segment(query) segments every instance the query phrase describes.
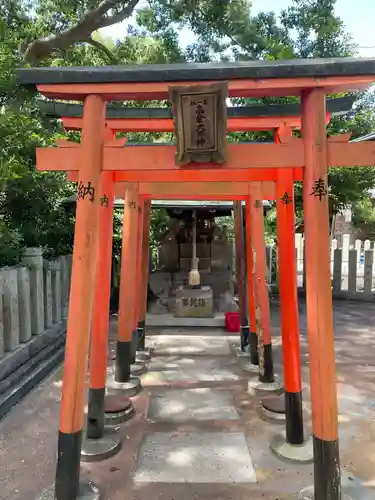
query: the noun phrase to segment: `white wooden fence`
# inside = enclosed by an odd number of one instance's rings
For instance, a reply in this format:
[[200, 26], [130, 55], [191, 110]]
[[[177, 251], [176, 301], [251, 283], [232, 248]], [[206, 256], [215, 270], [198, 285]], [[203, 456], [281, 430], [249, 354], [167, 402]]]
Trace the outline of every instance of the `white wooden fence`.
[[[344, 235], [343, 240], [342, 247], [338, 249], [337, 240], [332, 240], [331, 244], [330, 261], [333, 297], [347, 299], [369, 301], [375, 301], [375, 259], [374, 243], [369, 240], [364, 241], [356, 240], [354, 245], [350, 245], [350, 235]], [[297, 282], [298, 288], [303, 289], [305, 280], [304, 251], [304, 239], [302, 234], [296, 234], [295, 240], [296, 252], [297, 276]], [[275, 288], [275, 280], [277, 264], [277, 248], [275, 247], [267, 247], [267, 260], [268, 274], [267, 279], [270, 286]]]
[[71, 256], [62, 256], [54, 260], [47, 261], [42, 258], [42, 248], [27, 248], [23, 261], [19, 266], [0, 268], [0, 359], [8, 353], [15, 351], [20, 345], [29, 342], [33, 335], [38, 335], [67, 316], [67, 312], [69, 296], [71, 266]]

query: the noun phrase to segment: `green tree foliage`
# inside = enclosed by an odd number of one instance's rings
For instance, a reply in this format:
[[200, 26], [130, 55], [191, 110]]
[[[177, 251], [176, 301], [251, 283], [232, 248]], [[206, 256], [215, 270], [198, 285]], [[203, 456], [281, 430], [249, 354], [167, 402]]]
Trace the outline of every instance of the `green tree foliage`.
[[362, 240], [368, 239], [373, 240], [375, 239], [375, 210], [370, 196], [364, 197], [354, 204], [354, 209], [353, 213], [352, 224], [359, 230], [358, 238]]
[[39, 36], [40, 32], [37, 25], [33, 23], [30, 15], [31, 3], [14, 0], [10, 1], [1, 0], [0, 7], [2, 16], [0, 20], [0, 200], [0, 265], [17, 263], [22, 255], [25, 246], [43, 245], [46, 257], [69, 252], [72, 244], [72, 227], [73, 221], [62, 208], [60, 202], [73, 191], [65, 179], [65, 175], [40, 173], [35, 171], [35, 162], [36, 148], [54, 144], [55, 138], [59, 137], [56, 125], [39, 114], [35, 101], [35, 96], [18, 88], [15, 83], [14, 74], [15, 68], [20, 65], [22, 60], [18, 49], [24, 39]]
[[157, 252], [160, 246], [160, 243], [165, 232], [170, 228], [172, 221], [169, 219], [165, 209], [161, 208], [157, 209], [153, 209], [151, 213], [150, 224], [150, 249], [152, 257], [152, 261], [156, 263]]
[[335, 13], [336, 0], [293, 0], [293, 5], [283, 10], [281, 16], [281, 24], [290, 32], [295, 31], [297, 37], [293, 44], [294, 48], [294, 56], [301, 58], [311, 58], [309, 57], [321, 58], [351, 56], [355, 51], [355, 46], [350, 36], [346, 33], [344, 25], [342, 21]]

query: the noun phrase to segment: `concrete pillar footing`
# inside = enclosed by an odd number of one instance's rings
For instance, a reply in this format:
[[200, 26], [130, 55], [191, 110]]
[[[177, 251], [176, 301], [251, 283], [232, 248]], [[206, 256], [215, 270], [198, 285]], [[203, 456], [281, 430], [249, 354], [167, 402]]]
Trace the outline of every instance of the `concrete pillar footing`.
[[137, 376], [141, 375], [147, 371], [147, 368], [144, 362], [144, 361], [139, 360], [137, 359], [135, 363], [131, 364], [130, 369], [131, 375], [136, 376]]
[[248, 381], [248, 392], [253, 395], [254, 391], [280, 391], [282, 388], [280, 384], [276, 379], [272, 382], [268, 383], [259, 381], [258, 377]]
[[249, 362], [242, 365], [241, 364], [241, 369], [249, 373], [256, 374], [260, 373], [259, 372], [259, 366], [253, 364]]
[[[314, 486], [309, 486], [297, 493], [297, 500], [315, 500], [314, 490]], [[346, 495], [344, 491], [342, 493], [341, 500], [354, 500], [354, 498], [355, 497]], [[359, 500], [359, 497], [357, 497], [358, 499]]]
[[140, 378], [135, 376], [131, 376], [127, 382], [117, 382], [114, 375], [111, 375], [107, 380], [107, 388], [116, 391], [121, 391], [122, 395], [130, 397], [136, 396], [140, 392], [142, 388]]
[[145, 352], [149, 354], [150, 356], [151, 357], [155, 350], [155, 348], [152, 348], [147, 346], [142, 350], [137, 352]]
[[276, 419], [277, 420], [285, 420], [286, 411], [285, 394], [284, 390], [281, 394], [273, 395], [269, 395], [261, 398], [260, 403], [262, 409], [264, 413], [267, 417]]
[[249, 357], [250, 355], [249, 350], [249, 346], [245, 346], [244, 351], [241, 350], [241, 347], [237, 346], [234, 346], [234, 350], [238, 358], [239, 357]]
[[122, 423], [130, 419], [134, 414], [134, 407], [129, 397], [123, 396], [119, 394], [108, 394], [105, 398], [105, 408], [104, 419], [105, 425], [112, 426]]
[[143, 362], [145, 361], [149, 361], [151, 357], [151, 353], [149, 349], [145, 350], [147, 349], [141, 351], [137, 350], [136, 353], [136, 359]]
[[[372, 500], [374, 496], [373, 490], [368, 489], [364, 487], [360, 480], [347, 472], [341, 471], [341, 483], [342, 493], [341, 500]], [[297, 493], [296, 500], [315, 500], [314, 491], [314, 486], [308, 486]]]
[[118, 434], [113, 431], [105, 429], [103, 437], [95, 439], [89, 438], [85, 435], [82, 445], [81, 452], [81, 462], [96, 462], [104, 460], [109, 458], [113, 456], [119, 452], [121, 447], [121, 440]]
[[[99, 489], [90, 481], [85, 480], [81, 480], [80, 484], [80, 488], [79, 495], [75, 500], [100, 500], [101, 496]], [[51, 486], [51, 487], [44, 489], [41, 493], [37, 498], [37, 500], [55, 500], [55, 485]]]
[[287, 442], [285, 433], [274, 436], [270, 444], [270, 448], [275, 455], [290, 462], [301, 463], [313, 463], [313, 441], [311, 435], [306, 439], [303, 444], [299, 445], [294, 445]]
[[286, 417], [285, 413], [278, 413], [271, 411], [267, 409], [261, 404], [260, 407], [260, 411], [262, 415], [263, 416], [264, 416], [268, 419], [275, 420], [281, 422], [285, 422], [286, 418]]

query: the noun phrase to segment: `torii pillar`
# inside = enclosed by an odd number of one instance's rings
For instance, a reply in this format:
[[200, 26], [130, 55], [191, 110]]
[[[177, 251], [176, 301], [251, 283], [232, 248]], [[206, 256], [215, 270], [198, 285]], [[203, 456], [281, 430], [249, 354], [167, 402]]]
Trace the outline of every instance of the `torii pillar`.
[[251, 218], [251, 232], [252, 248], [247, 249], [253, 251], [253, 259], [255, 273], [254, 282], [256, 304], [259, 312], [258, 344], [259, 362], [259, 377], [249, 381], [249, 392], [253, 389], [265, 391], [278, 391], [281, 387], [275, 379], [273, 361], [270, 316], [269, 297], [268, 288], [266, 280], [266, 254], [264, 234], [264, 222], [262, 190], [260, 182], [253, 182], [251, 185], [251, 193], [249, 196], [249, 204], [248, 211]]
[[[292, 461], [303, 463], [312, 462], [313, 458], [312, 438], [305, 440], [303, 421], [301, 369], [300, 353], [296, 263], [295, 240], [294, 179], [292, 169], [284, 169], [279, 171], [276, 186], [276, 199], [277, 223], [279, 283], [284, 379], [284, 394], [273, 401], [262, 400], [263, 407], [270, 403], [272, 412], [272, 405], [279, 406], [281, 416], [285, 416], [286, 425], [285, 434], [277, 435], [271, 442], [271, 448], [277, 455]], [[275, 137], [275, 142], [293, 141], [293, 136], [290, 127], [276, 130]]]
[[151, 353], [149, 348], [146, 348], [145, 340], [146, 336], [146, 325], [147, 305], [148, 283], [149, 271], [150, 249], [149, 235], [150, 231], [151, 205], [151, 200], [144, 200], [143, 224], [142, 251], [141, 276], [139, 294], [138, 317], [138, 354], [145, 359], [149, 359]]
[[108, 387], [115, 390], [120, 390], [123, 394], [131, 397], [138, 393], [141, 389], [141, 383], [139, 377], [132, 375], [132, 345], [134, 325], [134, 315], [136, 307], [137, 294], [134, 285], [137, 275], [136, 262], [137, 254], [138, 232], [139, 211], [138, 213], [139, 201], [138, 184], [127, 184], [125, 191], [124, 208], [122, 250], [120, 284], [118, 328], [118, 338], [116, 348], [116, 355], [114, 375], [107, 382]]
[[244, 354], [245, 348], [248, 344], [249, 330], [247, 314], [246, 293], [246, 287], [245, 285], [246, 281], [245, 252], [244, 231], [242, 203], [241, 201], [235, 201], [233, 204], [235, 232], [235, 251], [236, 273], [236, 278], [239, 300], [240, 328], [241, 350]]
[[246, 252], [246, 270], [247, 292], [247, 302], [249, 321], [249, 344], [248, 363], [242, 365], [242, 369], [251, 373], [258, 373], [259, 369], [258, 341], [257, 330], [256, 308], [254, 274], [253, 273], [254, 268], [253, 253], [253, 244], [251, 232], [251, 214], [250, 209], [251, 198], [247, 197], [245, 207], [245, 230]]
[[314, 460], [314, 488], [308, 488], [299, 494], [299, 499], [330, 500], [342, 500], [338, 436], [338, 416], [335, 362], [330, 263], [330, 238], [328, 196], [328, 167], [326, 126], [324, 118], [326, 109], [326, 99], [324, 87], [302, 91], [302, 132], [304, 144], [305, 160], [303, 194], [305, 225], [306, 285], [307, 324], [309, 351], [310, 382], [312, 413]]
[[138, 325], [140, 302], [139, 300], [142, 283], [141, 279], [142, 273], [143, 236], [144, 212], [144, 199], [139, 196], [138, 207], [138, 217], [137, 240], [137, 252], [135, 265], [136, 267], [136, 278], [134, 284], [135, 296], [133, 324], [132, 341], [132, 355], [131, 353], [132, 371], [133, 374], [142, 374], [146, 369], [144, 362], [145, 360], [144, 356], [141, 357], [137, 356], [139, 337]]
[[92, 496], [97, 490], [91, 483], [80, 484], [80, 468], [81, 448], [84, 420], [85, 386], [95, 280], [98, 232], [99, 202], [98, 196], [100, 176], [102, 165], [106, 107], [103, 99], [96, 95], [88, 95], [84, 102], [83, 119], [77, 205], [71, 283], [65, 357], [59, 435], [58, 439], [57, 466], [55, 487], [43, 494], [40, 498], [55, 498], [55, 500], [72, 500], [78, 498], [83, 492]]

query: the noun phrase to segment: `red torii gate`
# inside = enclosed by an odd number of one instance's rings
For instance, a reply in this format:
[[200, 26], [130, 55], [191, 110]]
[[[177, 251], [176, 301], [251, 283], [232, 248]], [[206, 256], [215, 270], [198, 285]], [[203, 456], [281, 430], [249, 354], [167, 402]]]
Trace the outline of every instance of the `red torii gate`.
[[[293, 171], [293, 180], [304, 180], [305, 237], [307, 270], [306, 282], [311, 394], [313, 412], [315, 489], [315, 499], [339, 500], [341, 496], [339, 460], [331, 286], [330, 282], [327, 167], [373, 165], [375, 156], [375, 146], [370, 143], [348, 143], [346, 136], [327, 139], [325, 127], [326, 117], [325, 103], [327, 94], [367, 88], [375, 79], [375, 60], [339, 60], [257, 62], [223, 65], [121, 67], [108, 71], [104, 68], [51, 68], [23, 69], [18, 71], [19, 83], [35, 86], [46, 97], [84, 101], [81, 145], [36, 151], [38, 169], [77, 171], [79, 180], [69, 317], [59, 440], [59, 450], [55, 494], [58, 500], [71, 500], [78, 497], [80, 443], [83, 425], [84, 387], [96, 262], [97, 228], [100, 199], [95, 193], [103, 193], [104, 177], [112, 171], [112, 183], [123, 181], [131, 183], [161, 182], [244, 182], [277, 181], [285, 168]], [[198, 164], [186, 168], [175, 165], [175, 146], [123, 146], [122, 142], [105, 140], [105, 100], [167, 99], [169, 86], [212, 83], [227, 80], [229, 97], [244, 97], [302, 95], [302, 139], [282, 139], [280, 144], [229, 144], [227, 161], [224, 165]], [[136, 256], [137, 242], [138, 211], [130, 209], [138, 206], [139, 198], [137, 187], [130, 189], [128, 184], [125, 194], [126, 211], [124, 221], [123, 267], [129, 265], [123, 276], [135, 283], [136, 271], [130, 262]], [[119, 339], [116, 366], [121, 382], [129, 381], [130, 341], [134, 313], [124, 314], [125, 306], [134, 311], [134, 290], [129, 286], [120, 299]]]

